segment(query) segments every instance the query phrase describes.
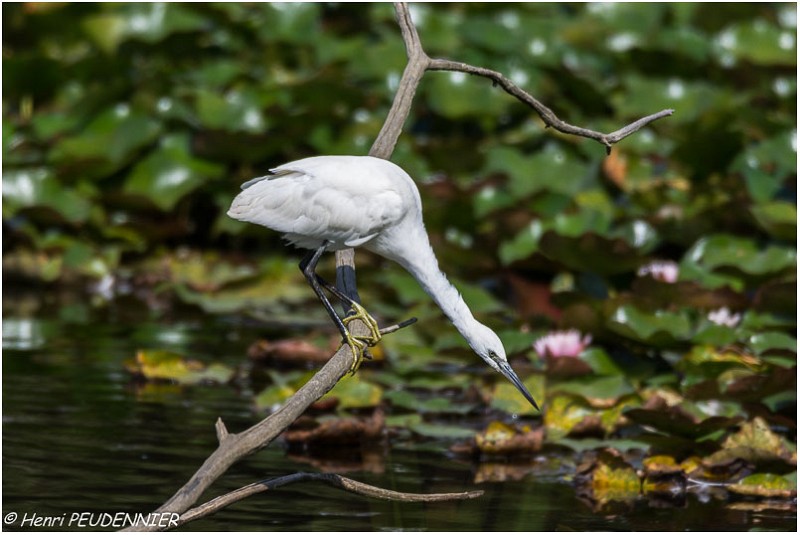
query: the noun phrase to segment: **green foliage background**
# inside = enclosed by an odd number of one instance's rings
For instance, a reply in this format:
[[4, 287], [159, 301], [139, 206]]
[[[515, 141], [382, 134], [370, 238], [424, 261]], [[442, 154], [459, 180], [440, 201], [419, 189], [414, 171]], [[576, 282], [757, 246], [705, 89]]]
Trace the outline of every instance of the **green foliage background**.
[[[694, 403], [686, 409], [697, 422], [711, 416], [731, 416], [755, 402], [761, 414], [787, 414], [796, 404], [796, 12], [795, 4], [415, 4], [412, 11], [427, 53], [502, 71], [570, 123], [606, 132], [666, 107], [677, 112], [622, 142], [609, 157], [598, 143], [545, 130], [532, 111], [483, 79], [455, 73], [427, 73], [392, 160], [407, 169], [420, 185], [428, 228], [441, 262], [481, 317], [499, 329], [511, 352], [529, 357], [535, 368], [545, 366], [529, 344], [550, 327], [576, 327], [593, 334], [596, 347], [582, 357], [593, 373], [579, 383], [549, 378], [546, 388], [553, 407], [548, 425], [554, 436], [571, 432], [569, 414], [558, 420], [558, 395], [577, 397], [590, 413], [593, 399], [613, 398], [617, 409], [646, 403], [648, 387], [678, 393]], [[294, 266], [296, 260], [274, 233], [228, 219], [225, 213], [240, 183], [286, 161], [316, 154], [366, 154], [384, 120], [406, 58], [391, 4], [3, 4], [3, 275], [56, 283], [78, 280], [131, 279], [153, 273], [184, 301], [214, 312], [272, 309], [311, 298]], [[406, 274], [392, 267], [359, 271], [368, 307], [392, 318], [440, 315]], [[462, 342], [447, 329], [421, 328], [386, 341], [398, 375], [414, 363], [434, 361]], [[677, 262], [680, 275], [675, 284], [635, 275], [640, 267], [655, 259]], [[722, 306], [743, 315], [733, 327], [710, 323], [707, 313]], [[607, 432], [614, 431], [620, 412], [602, 412]], [[696, 403], [713, 398], [727, 402], [712, 413]], [[362, 254], [360, 264], [377, 267], [381, 261]]]

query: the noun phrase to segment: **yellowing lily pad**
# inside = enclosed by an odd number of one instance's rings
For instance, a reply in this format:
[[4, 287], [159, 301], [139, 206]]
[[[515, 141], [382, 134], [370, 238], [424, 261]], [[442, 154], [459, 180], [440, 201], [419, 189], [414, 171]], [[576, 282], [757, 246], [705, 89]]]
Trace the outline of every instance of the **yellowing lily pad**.
[[295, 388], [289, 385], [276, 385], [278, 384], [267, 387], [256, 396], [254, 401], [257, 409], [271, 409], [279, 405], [294, 394], [296, 390]]
[[360, 408], [377, 406], [381, 402], [383, 395], [383, 389], [377, 385], [364, 380], [358, 375], [350, 377], [346, 377], [339, 381], [335, 387], [322, 398], [323, 399], [334, 397], [338, 399], [340, 408]]
[[741, 495], [768, 498], [781, 498], [788, 499], [796, 497], [796, 484], [779, 475], [766, 473], [764, 474], [754, 474], [744, 478], [736, 484], [730, 486], [729, 490]]
[[519, 429], [501, 422], [496, 421], [489, 424], [485, 431], [476, 435], [475, 440], [476, 446], [481, 452], [489, 454], [500, 454], [504, 455], [534, 452], [540, 450], [543, 440], [543, 429], [533, 430], [527, 425]]
[[194, 384], [207, 381], [222, 383], [228, 382], [234, 375], [234, 370], [222, 364], [214, 364], [208, 365], [196, 360], [189, 359], [179, 354], [160, 350], [139, 350], [134, 361], [126, 363], [126, 368], [132, 373], [148, 380], [164, 380], [175, 381], [182, 384]]
[[[539, 413], [524, 397], [515, 386], [505, 380], [496, 384], [492, 393], [491, 406], [510, 414], [527, 415], [538, 415]], [[522, 382], [535, 398], [541, 404], [543, 400], [544, 388], [544, 377], [540, 375], [534, 375]]]
[[634, 468], [619, 460], [610, 461], [606, 459], [602, 459], [595, 464], [591, 474], [591, 488], [594, 499], [601, 503], [606, 503], [612, 501], [632, 501], [640, 495], [641, 489], [641, 482]]
[[783, 438], [772, 431], [766, 421], [757, 416], [753, 421], [744, 423], [738, 432], [728, 437], [723, 444], [723, 451], [735, 451], [746, 460], [756, 460], [760, 458], [776, 458], [796, 463], [796, 448], [792, 449], [787, 445]]

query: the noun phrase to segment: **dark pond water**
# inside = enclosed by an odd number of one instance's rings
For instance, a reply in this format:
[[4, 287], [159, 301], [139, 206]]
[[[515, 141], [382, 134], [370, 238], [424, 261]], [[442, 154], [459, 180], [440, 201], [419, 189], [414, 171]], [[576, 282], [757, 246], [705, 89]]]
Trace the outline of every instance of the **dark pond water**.
[[[74, 514], [148, 513], [180, 487], [216, 446], [213, 422], [221, 416], [231, 431], [243, 430], [261, 418], [252, 409], [253, 388], [249, 384], [148, 388], [134, 382], [122, 366], [140, 348], [174, 349], [202, 360], [214, 358], [232, 366], [242, 366], [247, 345], [265, 331], [257, 325], [229, 317], [204, 317], [174, 312], [159, 318], [133, 302], [95, 308], [76, 299], [66, 304], [42, 302], [38, 296], [11, 293], [6, 287], [3, 297], [2, 464], [4, 530], [43, 530], [30, 524], [50, 520], [55, 530], [78, 529], [70, 520]], [[339, 464], [338, 471], [363, 482], [404, 492], [448, 492], [482, 488], [486, 494], [478, 500], [432, 504], [399, 504], [360, 497], [316, 483], [299, 484], [247, 499], [214, 516], [188, 525], [186, 529], [206, 531], [353, 530], [510, 531], [594, 530], [733, 531], [759, 529], [795, 531], [796, 517], [794, 512], [738, 510], [719, 500], [703, 501], [690, 496], [686, 503], [665, 507], [643, 501], [596, 512], [591, 504], [580, 500], [568, 479], [573, 469], [553, 452], [535, 461], [538, 469], [522, 468], [519, 479], [479, 484], [485, 473], [513, 472], [514, 467], [480, 465], [450, 456], [447, 442], [417, 442], [405, 438], [364, 453], [365, 464]], [[320, 460], [293, 458], [277, 443], [238, 465], [212, 487], [213, 496], [261, 479], [323, 468]]]

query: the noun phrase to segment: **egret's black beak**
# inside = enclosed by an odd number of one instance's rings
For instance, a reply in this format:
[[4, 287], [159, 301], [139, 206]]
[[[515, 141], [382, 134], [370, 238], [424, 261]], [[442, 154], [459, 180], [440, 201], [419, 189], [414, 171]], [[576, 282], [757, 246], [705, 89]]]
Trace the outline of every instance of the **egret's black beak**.
[[535, 409], [539, 411], [541, 410], [532, 396], [514, 371], [507, 362], [498, 360], [496, 361], [500, 371], [508, 380], [512, 382], [515, 386], [532, 405]]

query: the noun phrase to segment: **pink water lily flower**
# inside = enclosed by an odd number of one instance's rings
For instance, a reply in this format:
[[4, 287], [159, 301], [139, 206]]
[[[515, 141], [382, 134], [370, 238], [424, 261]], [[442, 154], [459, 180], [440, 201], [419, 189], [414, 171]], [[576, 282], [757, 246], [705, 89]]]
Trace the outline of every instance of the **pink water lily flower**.
[[565, 331], [558, 331], [552, 332], [539, 339], [534, 342], [533, 347], [541, 356], [562, 357], [576, 357], [591, 343], [592, 339], [591, 335], [582, 336], [578, 330], [572, 329]]
[[742, 316], [738, 313], [732, 313], [727, 307], [723, 307], [708, 313], [707, 318], [712, 322], [718, 325], [730, 327], [736, 327], [739, 323]]
[[638, 268], [637, 275], [641, 277], [650, 275], [653, 279], [668, 283], [674, 283], [677, 281], [679, 273], [679, 268], [678, 264], [672, 261], [654, 261]]

